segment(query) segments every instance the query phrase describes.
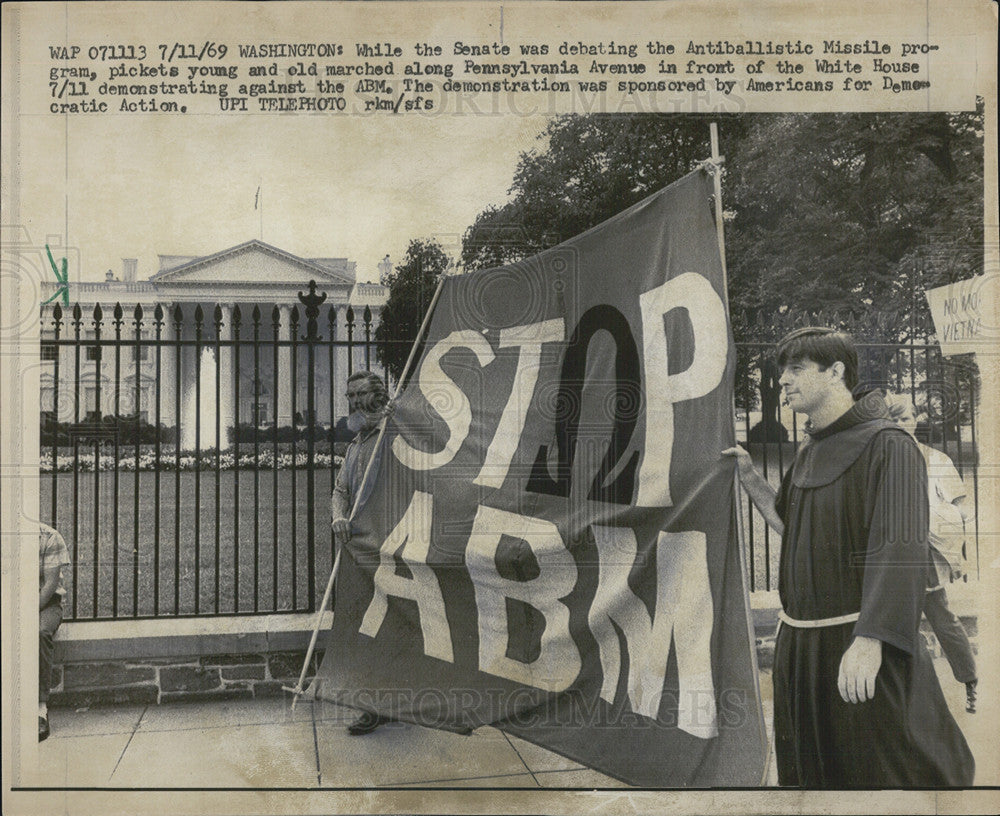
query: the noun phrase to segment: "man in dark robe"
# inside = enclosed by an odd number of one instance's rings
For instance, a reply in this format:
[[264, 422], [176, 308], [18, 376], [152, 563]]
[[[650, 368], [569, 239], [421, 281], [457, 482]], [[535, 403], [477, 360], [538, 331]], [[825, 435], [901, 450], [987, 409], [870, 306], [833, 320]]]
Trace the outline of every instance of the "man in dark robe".
[[873, 391], [855, 402], [852, 392], [857, 383], [857, 354], [848, 335], [828, 329], [807, 328], [792, 332], [778, 344], [777, 357], [786, 401], [794, 411], [807, 415], [806, 438], [776, 495], [741, 448], [723, 452], [737, 457], [740, 480], [769, 523], [783, 535], [778, 588], [782, 604], [774, 667], [774, 728], [779, 784], [819, 788], [970, 786], [974, 775], [974, 758], [944, 699], [932, 662], [918, 631], [929, 560], [925, 463], [912, 439], [887, 419], [882, 395]]

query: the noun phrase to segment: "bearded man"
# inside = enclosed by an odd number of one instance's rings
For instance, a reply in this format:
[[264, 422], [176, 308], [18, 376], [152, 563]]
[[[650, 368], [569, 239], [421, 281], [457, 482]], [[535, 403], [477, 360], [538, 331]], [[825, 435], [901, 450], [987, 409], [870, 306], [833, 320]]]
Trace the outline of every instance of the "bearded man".
[[[342, 465], [337, 475], [332, 494], [332, 527], [338, 548], [345, 546], [352, 536], [351, 513], [363, 487], [366, 493], [362, 498], [363, 502], [371, 488], [372, 478], [363, 486], [364, 475], [377, 444], [379, 424], [386, 412], [388, 401], [388, 394], [383, 380], [372, 372], [366, 370], [352, 373], [347, 380], [347, 396], [349, 408], [348, 428], [356, 434], [346, 451]], [[370, 712], [363, 712], [347, 729], [350, 735], [361, 735], [370, 733], [389, 720]]]

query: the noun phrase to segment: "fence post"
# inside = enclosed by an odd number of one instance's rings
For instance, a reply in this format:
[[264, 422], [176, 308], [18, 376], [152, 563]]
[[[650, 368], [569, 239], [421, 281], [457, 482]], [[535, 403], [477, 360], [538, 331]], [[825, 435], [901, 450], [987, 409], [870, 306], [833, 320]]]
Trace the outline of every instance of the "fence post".
[[290, 505], [291, 509], [290, 515], [291, 601], [291, 611], [297, 610], [298, 586], [297, 515], [298, 511], [297, 490], [297, 463], [298, 405], [297, 401], [298, 389], [298, 343], [299, 311], [297, 306], [292, 306], [290, 313], [289, 330], [290, 354], [289, 380], [291, 431]]
[[[74, 565], [72, 587], [73, 596], [72, 605], [72, 617], [77, 619], [79, 604], [79, 557], [81, 550], [79, 539], [79, 475], [80, 471], [79, 452], [79, 435], [75, 430], [72, 435], [73, 443], [73, 544], [71, 556]], [[81, 338], [82, 310], [78, 301], [73, 308], [74, 371], [73, 389], [74, 401], [73, 426], [78, 429], [80, 421], [81, 359]]]
[[173, 311], [175, 361], [174, 384], [174, 414], [176, 427], [174, 463], [174, 614], [178, 616], [180, 609], [180, 528], [181, 524], [180, 501], [181, 490], [180, 467], [182, 435], [182, 408], [181, 395], [183, 358], [181, 342], [184, 324], [184, 320], [181, 306], [176, 304]]
[[315, 395], [315, 349], [319, 338], [317, 324], [319, 307], [327, 298], [327, 293], [317, 294], [315, 280], [310, 280], [308, 294], [298, 293], [298, 297], [305, 307], [306, 323], [307, 385], [306, 433], [307, 447], [307, 564], [308, 608], [311, 613], [315, 609], [315, 485], [314, 481], [315, 459], [315, 445], [314, 432], [316, 424]]
[[223, 431], [221, 421], [222, 406], [221, 393], [222, 382], [221, 378], [222, 362], [221, 336], [224, 323], [224, 317], [221, 305], [217, 303], [213, 310], [215, 370], [214, 397], [215, 418], [214, 425], [215, 446], [214, 501], [214, 613], [218, 615], [220, 610], [221, 570], [221, 554], [220, 550], [221, 530], [221, 499], [220, 495], [221, 477], [221, 454], [222, 442], [221, 435]]
[[253, 610], [256, 614], [259, 610], [260, 539], [260, 429], [261, 419], [259, 407], [263, 398], [263, 382], [261, 378], [260, 339], [260, 331], [262, 315], [259, 306], [255, 304], [251, 313], [253, 328], [253, 347], [254, 363], [253, 404], [252, 417], [254, 425], [253, 438], [254, 460], [254, 506], [253, 579]]
[[200, 590], [201, 556], [200, 540], [201, 484], [201, 363], [204, 314], [201, 304], [197, 304], [194, 313], [195, 326], [194, 365], [195, 389], [194, 412], [194, 454], [195, 458], [194, 481], [194, 512], [193, 516], [195, 564], [194, 571], [194, 592], [195, 614], [200, 613]]
[[[133, 412], [135, 419], [133, 444], [134, 448], [133, 517], [132, 589], [133, 597], [133, 616], [137, 618], [139, 614], [140, 526], [140, 498], [141, 480], [140, 475], [141, 443], [142, 343], [141, 339], [144, 313], [141, 304], [137, 304], [134, 311], [134, 397]], [[117, 561], [117, 538], [115, 544], [115, 556]], [[116, 475], [118, 470], [117, 455], [115, 465]], [[119, 431], [116, 426], [116, 441]], [[116, 424], [120, 421], [116, 415]]]
[[349, 378], [353, 372], [354, 339], [355, 317], [355, 313], [352, 306], [348, 306], [346, 312], [347, 342], [347, 357], [348, 369], [347, 374]]
[[[112, 617], [117, 618], [119, 605], [119, 559], [118, 555], [120, 499], [119, 457], [120, 451], [119, 439], [120, 434], [116, 433], [114, 437], [113, 450], [114, 459], [113, 484], [113, 515], [112, 548]], [[113, 310], [115, 339], [113, 414], [117, 423], [120, 415], [121, 369], [121, 348], [124, 311], [120, 303], [116, 303]]]
[[233, 537], [233, 586], [234, 600], [233, 611], [238, 613], [240, 605], [240, 458], [240, 435], [241, 427], [240, 404], [241, 399], [240, 388], [240, 335], [242, 315], [238, 304], [234, 304], [231, 316], [231, 332], [233, 344], [230, 351], [231, 366], [233, 375], [233, 425], [234, 429], [233, 450], [233, 490], [234, 494]]
[[153, 557], [154, 571], [153, 594], [153, 616], [159, 616], [160, 566], [160, 502], [161, 482], [160, 473], [161, 469], [162, 371], [162, 348], [164, 320], [164, 310], [161, 304], [157, 303], [154, 310], [155, 348], [155, 420], [156, 434], [154, 444], [154, 552]]
[[[95, 356], [94, 366], [95, 388], [94, 455], [94, 466], [93, 553], [93, 571], [92, 575], [93, 595], [93, 617], [97, 619], [99, 611], [100, 531], [101, 508], [100, 497], [101, 433], [101, 425], [103, 417], [102, 406], [102, 385], [103, 352], [101, 344], [101, 330], [103, 323], [103, 312], [98, 302], [93, 309], [94, 342]], [[112, 555], [117, 561], [117, 551]], [[117, 461], [114, 466], [117, 470]]]
[[371, 339], [372, 313], [370, 307], [366, 306], [363, 313], [364, 330], [365, 338], [365, 369], [371, 371]]

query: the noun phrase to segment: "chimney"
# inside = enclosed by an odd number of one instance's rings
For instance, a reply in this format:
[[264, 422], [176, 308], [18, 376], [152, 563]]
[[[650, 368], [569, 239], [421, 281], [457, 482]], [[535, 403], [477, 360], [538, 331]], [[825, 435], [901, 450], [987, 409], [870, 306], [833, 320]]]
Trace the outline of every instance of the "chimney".
[[126, 283], [135, 283], [136, 279], [137, 259], [133, 258], [123, 258], [123, 281]]

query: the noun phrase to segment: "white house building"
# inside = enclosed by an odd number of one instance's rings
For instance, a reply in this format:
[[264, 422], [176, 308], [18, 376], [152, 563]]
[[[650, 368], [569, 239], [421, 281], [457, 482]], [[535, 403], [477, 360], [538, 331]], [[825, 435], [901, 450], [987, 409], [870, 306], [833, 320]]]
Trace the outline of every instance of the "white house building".
[[[159, 270], [146, 280], [136, 280], [136, 260], [125, 258], [121, 281], [109, 272], [106, 282], [68, 284], [68, 307], [63, 304], [57, 342], [54, 309], [61, 296], [41, 308], [42, 358], [41, 410], [63, 423], [111, 415], [135, 415], [171, 427], [180, 422], [182, 448], [194, 448], [196, 427], [201, 448], [215, 448], [216, 413], [219, 417], [221, 448], [227, 445], [226, 430], [236, 423], [285, 426], [305, 421], [307, 392], [306, 312], [298, 293], [308, 294], [310, 280], [327, 299], [319, 308], [314, 360], [315, 423], [328, 425], [347, 412], [344, 385], [349, 369], [369, 367], [380, 372], [372, 345], [367, 344], [389, 292], [382, 285], [355, 282], [356, 263], [345, 258], [302, 258], [258, 240], [253, 240], [207, 256], [159, 255]], [[58, 292], [58, 283], [47, 283], [46, 299]], [[155, 311], [158, 304], [163, 310], [162, 325], [156, 326]], [[115, 304], [122, 305], [122, 317], [116, 328]], [[95, 325], [94, 308], [101, 306], [101, 325]], [[136, 306], [142, 307], [137, 345]], [[204, 320], [196, 327], [195, 312], [200, 305]], [[75, 303], [82, 309], [78, 324], [73, 317]], [[294, 309], [298, 317], [294, 343], [292, 332]]]

